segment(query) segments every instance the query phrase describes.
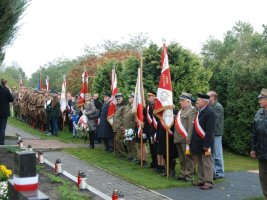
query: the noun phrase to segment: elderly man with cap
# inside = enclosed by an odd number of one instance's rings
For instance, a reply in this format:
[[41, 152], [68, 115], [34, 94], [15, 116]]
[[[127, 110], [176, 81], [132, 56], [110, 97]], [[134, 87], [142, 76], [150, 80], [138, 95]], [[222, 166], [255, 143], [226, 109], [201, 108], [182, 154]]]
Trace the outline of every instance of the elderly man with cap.
[[211, 149], [213, 149], [214, 139], [215, 117], [214, 111], [209, 107], [209, 101], [210, 97], [205, 94], [198, 94], [197, 102], [196, 104], [199, 110], [196, 117], [194, 121], [194, 125], [191, 142], [190, 147], [191, 152], [195, 161], [197, 162], [198, 166], [198, 171], [199, 181], [192, 184], [195, 186], [200, 186], [200, 188], [204, 190], [213, 188], [213, 167], [211, 155]]
[[128, 96], [128, 104], [124, 107], [123, 122], [123, 126], [125, 138], [125, 142], [127, 149], [128, 155], [128, 159], [133, 162], [138, 161], [138, 148], [135, 140], [135, 136], [134, 132], [136, 124], [135, 121], [135, 113], [132, 112], [134, 97], [134, 93], [133, 93]]
[[116, 109], [113, 120], [113, 124], [114, 140], [115, 140], [114, 144], [115, 144], [114, 148], [115, 154], [119, 157], [123, 158], [126, 155], [124, 147], [124, 140], [123, 119], [124, 109], [125, 105], [124, 100], [122, 93], [118, 93], [115, 95], [116, 101], [117, 99]]
[[106, 92], [106, 93], [103, 94], [103, 98], [104, 102], [102, 108], [100, 116], [100, 121], [97, 128], [97, 133], [99, 138], [102, 139], [103, 139], [105, 147], [105, 151], [113, 152], [113, 132], [112, 127], [108, 121], [107, 120], [107, 116], [109, 107], [111, 100], [111, 94]]
[[222, 105], [218, 102], [217, 97], [217, 93], [214, 91], [210, 91], [206, 94], [211, 97], [210, 98], [210, 106], [214, 112], [216, 117], [215, 123], [214, 136], [214, 147], [212, 152], [213, 166], [213, 179], [219, 179], [224, 177], [224, 165], [223, 154], [222, 139], [224, 127], [224, 110]]
[[178, 113], [175, 119], [174, 143], [176, 146], [179, 155], [180, 165], [180, 173], [177, 179], [177, 180], [181, 180], [185, 181], [190, 182], [193, 180], [194, 170], [194, 163], [192, 155], [190, 153], [190, 145], [193, 129], [194, 124], [194, 120], [196, 116], [197, 110], [192, 105], [192, 100], [191, 102], [192, 95], [188, 93], [184, 92], [183, 91], [180, 97], [180, 106], [181, 108]]
[[254, 122], [252, 132], [252, 146], [251, 157], [255, 158], [257, 157], [258, 158], [259, 166], [259, 175], [260, 183], [266, 200], [267, 198], [267, 147], [267, 96], [267, 89], [262, 89], [262, 90], [259, 96], [258, 95], [259, 102], [261, 109], [258, 110], [254, 118]]

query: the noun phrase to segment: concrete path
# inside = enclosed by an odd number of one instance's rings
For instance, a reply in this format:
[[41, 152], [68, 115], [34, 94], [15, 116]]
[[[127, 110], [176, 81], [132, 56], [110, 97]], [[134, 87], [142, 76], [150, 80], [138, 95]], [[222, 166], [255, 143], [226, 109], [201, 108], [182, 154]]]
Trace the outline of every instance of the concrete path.
[[161, 190], [157, 190], [158, 192], [167, 196], [173, 199], [180, 200], [190, 199], [191, 200], [240, 200], [263, 196], [259, 182], [258, 173], [246, 172], [227, 172], [223, 182], [216, 184], [212, 190], [203, 191], [197, 187], [173, 188]]

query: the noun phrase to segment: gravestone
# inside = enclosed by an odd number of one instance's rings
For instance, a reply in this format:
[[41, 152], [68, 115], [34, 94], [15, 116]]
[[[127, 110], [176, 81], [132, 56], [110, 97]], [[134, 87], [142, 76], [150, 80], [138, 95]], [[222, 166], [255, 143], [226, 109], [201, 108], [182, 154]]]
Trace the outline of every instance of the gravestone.
[[[21, 152], [16, 152], [14, 158], [15, 165], [14, 168], [14, 177], [8, 181], [8, 190], [9, 200], [49, 200], [49, 197], [47, 196], [39, 190], [38, 191], [38, 178], [36, 172], [36, 156], [34, 152], [27, 151], [23, 151]], [[37, 182], [34, 182], [34, 180], [37, 180]], [[31, 189], [31, 188], [35, 188], [36, 189]]]

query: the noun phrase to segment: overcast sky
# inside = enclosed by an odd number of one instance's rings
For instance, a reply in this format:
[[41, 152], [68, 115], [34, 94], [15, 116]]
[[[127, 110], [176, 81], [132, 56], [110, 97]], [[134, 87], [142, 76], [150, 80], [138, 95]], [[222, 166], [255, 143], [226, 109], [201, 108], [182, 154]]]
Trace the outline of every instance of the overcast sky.
[[184, 47], [189, 49], [196, 53], [200, 52], [202, 45], [211, 35], [218, 39], [222, 39], [224, 33], [232, 28], [235, 23], [240, 20], [251, 23], [256, 31], [262, 32], [262, 24], [267, 24], [267, 0], [163, 0], [67, 0], [33, 0], [27, 9], [21, 22], [22, 26], [12, 46], [7, 48], [4, 63], [8, 65], [16, 62], [26, 73], [28, 77], [39, 68], [39, 66], [60, 57], [74, 58], [83, 54], [83, 49], [85, 45], [94, 46], [102, 43], [103, 40], [120, 40], [130, 35], [137, 35], [141, 32], [146, 33], [151, 40], [161, 45], [162, 38], [166, 38], [167, 43], [174, 40], [178, 42]]

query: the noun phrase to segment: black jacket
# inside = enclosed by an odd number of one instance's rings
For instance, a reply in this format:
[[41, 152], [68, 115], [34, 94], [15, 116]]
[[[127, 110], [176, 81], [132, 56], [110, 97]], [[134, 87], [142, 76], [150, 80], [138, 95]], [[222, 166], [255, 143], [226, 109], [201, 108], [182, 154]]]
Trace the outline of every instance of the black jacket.
[[212, 150], [214, 143], [214, 139], [215, 119], [215, 114], [213, 110], [208, 106], [207, 106], [200, 112], [199, 117], [199, 123], [205, 133], [205, 135], [204, 139], [201, 138], [196, 131], [195, 127], [193, 128], [193, 132], [192, 136], [190, 149], [192, 153], [204, 153], [204, 147], [207, 148], [211, 148]]
[[110, 103], [109, 101], [108, 103], [104, 103], [102, 109], [100, 118], [100, 122], [97, 128], [97, 134], [98, 138], [109, 139], [113, 138], [113, 131], [112, 127], [108, 121], [107, 120], [107, 116]]
[[97, 100], [94, 100], [95, 107], [99, 110], [100, 110], [101, 113], [102, 107], [102, 103], [98, 100], [100, 99], [95, 99]]
[[11, 94], [9, 89], [4, 86], [0, 85], [0, 118], [6, 118], [10, 116], [10, 108], [9, 103], [12, 102], [13, 102], [13, 98], [12, 94]]
[[263, 109], [258, 110], [258, 111], [255, 116], [254, 121], [252, 132], [252, 150], [256, 151], [256, 155], [258, 159], [260, 159], [267, 160], [267, 111], [262, 108]]

